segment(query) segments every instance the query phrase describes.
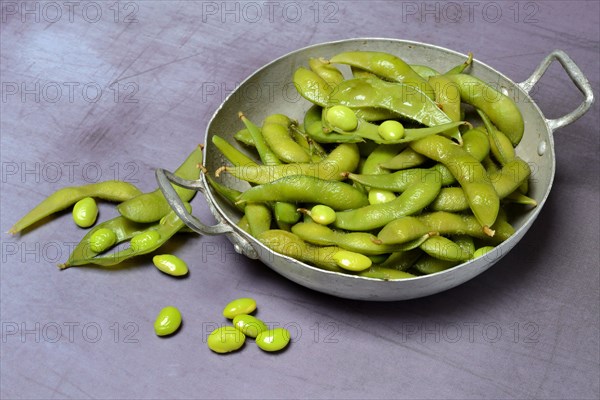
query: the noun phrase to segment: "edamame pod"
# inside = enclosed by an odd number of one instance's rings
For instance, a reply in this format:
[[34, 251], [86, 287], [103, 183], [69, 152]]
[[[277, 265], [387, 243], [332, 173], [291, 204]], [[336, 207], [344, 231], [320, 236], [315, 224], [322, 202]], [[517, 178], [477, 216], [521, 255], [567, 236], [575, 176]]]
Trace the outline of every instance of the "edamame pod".
[[65, 209], [73, 205], [79, 201], [87, 197], [98, 198], [105, 200], [117, 202], [121, 202], [129, 200], [141, 194], [141, 192], [133, 185], [127, 182], [112, 180], [75, 187], [65, 187], [53, 193], [35, 207], [9, 229], [9, 234], [15, 234], [30, 226], [44, 218], [54, 213]]
[[272, 182], [253, 187], [242, 193], [238, 199], [238, 202], [255, 202], [276, 201], [320, 203], [331, 207], [336, 210], [340, 210], [358, 208], [368, 204], [367, 197], [360, 191], [351, 185], [343, 182], [331, 180], [324, 180], [313, 176], [305, 175], [289, 175], [281, 178]]
[[[122, 203], [117, 206], [119, 213], [132, 221], [146, 223], [154, 222], [159, 220], [170, 212], [171, 208], [159, 188], [153, 192], [142, 194]], [[192, 180], [198, 180], [201, 171], [202, 155], [202, 146], [197, 146], [179, 168], [175, 171], [175, 175], [183, 179]], [[182, 201], [186, 202], [192, 199], [197, 191], [183, 188], [177, 185], [172, 185]]]
[[414, 214], [419, 212], [429, 204], [439, 193], [441, 186], [441, 178], [439, 172], [435, 171], [427, 171], [419, 182], [409, 187], [399, 196], [394, 200], [387, 203], [371, 205], [353, 210], [338, 212], [334, 224], [335, 227], [353, 231], [361, 231], [375, 229], [383, 226], [394, 219], [404, 216]]
[[110, 247], [95, 248], [91, 243], [93, 237], [103, 230], [110, 230], [116, 237], [114, 244], [117, 244], [132, 238], [139, 233], [147, 229], [151, 225], [138, 223], [121, 216], [115, 218], [101, 223], [97, 225], [89, 231], [85, 235], [71, 253], [67, 262], [58, 266], [61, 270], [77, 262], [81, 262], [95, 257], [100, 253], [109, 249]]
[[[185, 226], [184, 222], [179, 219], [173, 210], [166, 215], [164, 220], [160, 223], [156, 224], [145, 230], [135, 234], [132, 238], [137, 237], [142, 234], [152, 232], [147, 239], [140, 236], [137, 244], [131, 243], [131, 246], [120, 251], [103, 255], [93, 257], [78, 258], [86, 253], [81, 252], [77, 252], [77, 247], [67, 263], [58, 266], [61, 270], [73, 266], [92, 264], [103, 266], [112, 266], [117, 264], [132, 257], [149, 253], [157, 249], [169, 240], [171, 237]], [[191, 213], [191, 206], [186, 202], [186, 207]]]
[[316, 163], [297, 163], [281, 165], [267, 166], [255, 166], [223, 167], [215, 172], [216, 176], [223, 172], [229, 173], [240, 179], [253, 183], [261, 184], [268, 183], [286, 176], [295, 175], [308, 175], [327, 180], [342, 180], [341, 172], [346, 171], [352, 171], [357, 167], [360, 157], [358, 148], [355, 144], [349, 143], [339, 144], [323, 161]]
[[330, 63], [346, 64], [370, 72], [386, 79], [405, 84], [412, 87], [430, 98], [433, 99], [433, 90], [427, 81], [411, 68], [412, 67], [398, 57], [388, 53], [371, 51], [354, 51], [339, 53], [330, 59]]
[[327, 101], [332, 91], [332, 87], [320, 76], [314, 72], [300, 66], [295, 72], [293, 78], [293, 83], [296, 89], [301, 96], [313, 103], [323, 107], [327, 105]]
[[256, 161], [246, 155], [234, 147], [230, 144], [224, 139], [217, 135], [213, 135], [211, 139], [213, 143], [217, 148], [229, 162], [236, 166], [257, 165]]
[[446, 75], [450, 80], [458, 86], [460, 92], [461, 100], [483, 111], [490, 119], [495, 126], [502, 132], [508, 136], [514, 147], [520, 142], [524, 132], [524, 122], [521, 112], [512, 99], [496, 90], [486, 83], [473, 75], [463, 74], [453, 74], [451, 75]]
[[462, 187], [471, 209], [487, 234], [493, 237], [493, 232], [489, 229], [495, 222], [500, 207], [498, 195], [491, 183], [484, 168], [479, 161], [448, 139], [440, 136], [430, 136], [415, 142], [411, 142], [410, 146], [416, 151], [434, 160], [442, 163], [448, 167]]
[[308, 63], [311, 70], [321, 77], [330, 87], [334, 88], [345, 79], [344, 78], [343, 74], [333, 65], [329, 61], [321, 57], [319, 58], [310, 58]]
[[401, 250], [402, 246], [391, 246], [376, 243], [377, 237], [369, 233], [363, 232], [349, 232], [335, 231], [325, 226], [310, 222], [312, 223], [300, 223], [296, 224], [291, 228], [293, 233], [305, 241], [312, 244], [323, 246], [327, 246], [334, 245], [346, 250], [367, 255], [376, 255], [390, 253]]
[[272, 250], [276, 252], [330, 271], [339, 272], [343, 271], [333, 259], [333, 254], [342, 249], [337, 246], [317, 246], [311, 245], [305, 242], [293, 233], [281, 230], [270, 230], [264, 232], [256, 237], [259, 241]]

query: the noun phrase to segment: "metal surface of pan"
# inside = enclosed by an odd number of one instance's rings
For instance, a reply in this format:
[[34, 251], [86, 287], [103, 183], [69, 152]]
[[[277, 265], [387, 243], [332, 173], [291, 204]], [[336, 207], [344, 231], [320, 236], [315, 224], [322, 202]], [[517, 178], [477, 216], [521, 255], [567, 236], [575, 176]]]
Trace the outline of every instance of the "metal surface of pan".
[[[541, 211], [550, 192], [555, 172], [555, 160], [553, 134], [555, 130], [574, 121], [585, 113], [593, 102], [593, 93], [587, 80], [575, 63], [562, 51], [556, 49], [545, 58], [526, 81], [517, 84], [489, 66], [474, 60], [469, 73], [495, 86], [514, 100], [521, 111], [525, 124], [525, 134], [516, 149], [516, 154], [530, 164], [532, 171], [529, 196], [537, 200], [538, 206], [512, 219], [516, 233], [493, 251], [484, 256], [439, 273], [407, 279], [386, 281], [327, 271], [306, 264], [289, 257], [275, 253], [235, 225], [241, 215], [237, 210], [210, 189], [204, 177], [197, 181], [183, 181], [167, 171], [159, 169], [155, 172], [160, 186], [172, 206], [189, 227], [202, 234], [226, 234], [237, 251], [253, 259], [258, 259], [283, 276], [303, 286], [339, 297], [375, 301], [391, 301], [417, 298], [434, 294], [452, 288], [477, 276], [495, 264], [517, 244], [529, 229]], [[441, 72], [464, 61], [466, 55], [437, 46], [402, 40], [375, 38], [358, 38], [314, 45], [294, 51], [271, 62], [254, 73], [233, 91], [214, 114], [208, 126], [205, 139], [205, 167], [212, 172], [227, 163], [210, 139], [216, 134], [235, 144], [233, 134], [241, 128], [237, 114], [241, 110], [255, 121], [262, 121], [268, 114], [281, 113], [300, 120], [312, 104], [299, 96], [292, 83], [292, 74], [298, 66], [306, 66], [310, 57], [329, 57], [341, 52], [361, 50], [382, 51], [397, 55], [409, 63], [427, 65]], [[556, 119], [547, 119], [528, 94], [554, 60], [559, 62], [584, 96], [582, 103], [571, 113]], [[168, 181], [201, 191], [218, 223], [213, 226], [205, 225], [187, 212]], [[226, 175], [221, 178], [224, 184], [242, 190], [249, 188], [247, 183]]]

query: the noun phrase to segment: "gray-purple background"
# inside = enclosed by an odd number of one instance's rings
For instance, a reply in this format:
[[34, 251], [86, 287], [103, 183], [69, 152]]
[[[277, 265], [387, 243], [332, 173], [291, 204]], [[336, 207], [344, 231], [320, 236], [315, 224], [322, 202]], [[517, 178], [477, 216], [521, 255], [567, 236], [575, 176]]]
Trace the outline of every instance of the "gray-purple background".
[[[1, 1], [1, 240], [1, 398], [16, 398], [181, 398], [526, 398], [597, 399], [599, 395], [599, 102], [579, 121], [555, 133], [557, 172], [551, 195], [536, 223], [514, 250], [489, 271], [458, 288], [423, 299], [392, 303], [372, 303], [344, 300], [317, 293], [287, 281], [260, 263], [237, 255], [225, 237], [179, 236], [165, 248], [187, 260], [192, 270], [187, 279], [174, 279], [156, 270], [147, 256], [114, 271], [78, 267], [60, 273], [54, 265], [65, 260], [84, 232], [73, 224], [68, 211], [16, 238], [5, 233], [16, 220], [57, 188], [115, 178], [133, 182], [146, 192], [155, 189], [153, 167], [175, 168], [194, 145], [203, 141], [208, 120], [227, 94], [256, 69], [287, 52], [310, 44], [353, 37], [391, 37], [425, 42], [468, 52], [520, 83], [553, 48], [565, 50], [580, 66], [599, 95], [599, 3], [595, 1], [454, 1], [312, 1], [308, 2], [112, 1], [80, 2]], [[225, 322], [220, 313], [226, 302], [245, 295], [257, 299], [260, 319], [289, 328], [295, 340], [286, 352], [274, 355], [261, 352], [250, 340], [240, 352], [220, 357], [206, 348], [205, 337], [215, 327]], [[553, 64], [540, 83], [534, 97], [547, 117], [562, 116], [581, 102], [581, 96], [559, 66]], [[166, 340], [155, 337], [152, 325], [157, 312], [166, 305], [179, 306], [185, 322], [179, 334]], [[101, 203], [101, 220], [117, 215], [111, 204]], [[205, 218], [208, 214], [199, 198], [192, 204]]]

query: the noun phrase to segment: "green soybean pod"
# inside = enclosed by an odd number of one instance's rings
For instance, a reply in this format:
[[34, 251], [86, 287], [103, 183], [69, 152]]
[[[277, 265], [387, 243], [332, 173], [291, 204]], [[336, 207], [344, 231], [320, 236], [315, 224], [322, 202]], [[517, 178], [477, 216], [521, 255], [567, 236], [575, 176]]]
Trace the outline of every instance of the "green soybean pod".
[[453, 267], [459, 264], [459, 261], [454, 261], [444, 260], [437, 258], [431, 256], [427, 254], [420, 257], [409, 271], [413, 271], [414, 270], [421, 274], [431, 274], [443, 271]]
[[[120, 204], [117, 207], [120, 214], [129, 219], [136, 222], [148, 223], [158, 221], [170, 212], [171, 208], [161, 191], [158, 189], [153, 192], [142, 194]], [[200, 166], [202, 162], [202, 146], [197, 146], [190, 154], [181, 166], [175, 171], [175, 175], [183, 179], [192, 180], [198, 180], [201, 171]], [[181, 199], [185, 202], [191, 201], [196, 191], [173, 185], [175, 190]]]
[[96, 203], [94, 199], [90, 197], [87, 197], [81, 200], [80, 200], [74, 205], [72, 214], [74, 222], [80, 227], [85, 228], [92, 226], [95, 222], [98, 214], [98, 208]]
[[188, 268], [186, 263], [178, 257], [174, 255], [168, 254], [161, 255], [157, 255], [153, 257], [153, 264], [161, 271], [169, 275], [176, 276], [182, 276], [188, 274]]
[[271, 211], [267, 205], [263, 203], [248, 203], [245, 208], [245, 215], [247, 219], [250, 230], [252, 235], [256, 237], [261, 233], [265, 231], [270, 229], [271, 224], [272, 220], [272, 215]]
[[379, 266], [373, 265], [368, 269], [359, 273], [360, 276], [384, 280], [392, 280], [414, 278], [415, 275], [401, 270]]
[[161, 336], [171, 335], [178, 330], [181, 324], [182, 320], [181, 314], [177, 307], [169, 306], [162, 309], [159, 313], [156, 319], [154, 324], [154, 328], [156, 335]]
[[279, 327], [267, 330], [260, 333], [258, 335], [256, 338], [256, 343], [259, 348], [263, 350], [268, 352], [272, 352], [279, 351], [285, 348], [289, 344], [291, 337], [290, 332], [284, 328]]
[[112, 180], [74, 187], [66, 187], [58, 190], [46, 198], [11, 227], [8, 233], [15, 234], [48, 216], [54, 213], [64, 209], [87, 197], [98, 198], [115, 202], [122, 202], [142, 194], [134, 185], [126, 182]]
[[108, 249], [117, 243], [118, 238], [116, 233], [112, 229], [104, 228], [100, 228], [93, 233], [89, 238], [89, 244], [92, 251], [96, 253], [100, 253]]
[[431, 256], [442, 260], [459, 262], [468, 260], [472, 255], [472, 253], [465, 254], [459, 245], [447, 238], [442, 236], [432, 236], [421, 245], [420, 247], [423, 251]]
[[333, 89], [323, 78], [316, 73], [300, 66], [295, 72], [293, 76], [293, 83], [300, 95], [313, 103], [323, 107], [327, 106], [328, 99]]
[[232, 319], [238, 315], [243, 315], [250, 314], [256, 310], [257, 305], [255, 300], [251, 298], [238, 298], [228, 303], [224, 308], [222, 313], [225, 318]]
[[451, 171], [463, 189], [471, 210], [487, 234], [494, 236], [490, 229], [496, 220], [500, 206], [500, 200], [496, 191], [492, 185], [485, 169], [478, 160], [447, 138], [440, 136], [431, 136], [409, 143], [412, 149], [447, 166]]
[[496, 248], [493, 246], [484, 246], [475, 250], [473, 254], [473, 259], [478, 258], [485, 255], [486, 253], [490, 252]]
[[508, 136], [514, 147], [520, 142], [524, 132], [524, 123], [522, 115], [519, 109], [511, 98], [499, 92], [483, 81], [473, 75], [463, 74], [454, 74], [446, 76], [458, 86], [462, 101], [472, 105], [477, 108], [482, 110], [499, 129]]
[[246, 338], [244, 334], [233, 326], [223, 326], [212, 331], [207, 338], [207, 344], [210, 350], [214, 352], [223, 354], [235, 351], [241, 348], [244, 344]]
[[286, 202], [301, 202], [320, 203], [337, 210], [356, 208], [368, 204], [367, 197], [356, 188], [349, 184], [335, 180], [327, 180], [307, 175], [289, 175], [281, 178], [272, 182], [256, 186], [249, 189], [242, 193], [238, 199], [239, 203], [250, 202], [283, 201]]
[[251, 315], [242, 314], [236, 315], [233, 319], [233, 323], [234, 327], [241, 331], [245, 335], [249, 337], [255, 338], [262, 332], [268, 330], [267, 326], [264, 322], [257, 318]]
[[345, 79], [342, 73], [333, 65], [329, 61], [324, 58], [320, 57], [321, 58], [309, 58], [309, 65], [310, 69], [322, 78], [331, 87], [335, 87]]
[[263, 124], [261, 131], [265, 141], [271, 150], [277, 157], [280, 160], [287, 163], [298, 163], [311, 162], [312, 158], [310, 156], [298, 143], [294, 141], [288, 130], [288, 128], [278, 123], [268, 122]]

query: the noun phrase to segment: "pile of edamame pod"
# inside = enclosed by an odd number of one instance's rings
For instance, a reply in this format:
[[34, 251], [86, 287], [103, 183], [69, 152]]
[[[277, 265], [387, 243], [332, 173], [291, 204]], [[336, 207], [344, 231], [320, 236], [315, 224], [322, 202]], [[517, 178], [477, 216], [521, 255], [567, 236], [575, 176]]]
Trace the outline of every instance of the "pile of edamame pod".
[[[251, 187], [243, 192], [227, 187], [207, 173], [206, 178], [215, 191], [238, 207], [243, 214], [237, 225], [274, 251], [327, 270], [387, 280], [402, 279], [440, 272], [484, 254], [515, 233], [509, 221], [508, 204], [522, 204], [518, 207], [536, 206], [536, 202], [527, 196], [530, 167], [513, 150], [524, 134], [524, 120], [514, 101], [468, 72], [473, 56], [441, 73], [426, 66], [408, 64], [397, 56], [383, 52], [355, 51], [339, 53], [329, 59], [315, 58], [308, 60], [308, 68], [299, 67], [292, 77], [298, 93], [313, 104], [300, 122], [276, 112], [266, 117], [259, 127], [240, 111], [239, 117], [246, 127], [234, 135], [238, 141], [256, 150], [260, 163], [215, 134], [211, 141], [231, 164], [219, 168], [214, 174], [216, 178], [226, 173], [250, 183]], [[464, 116], [473, 114], [476, 121], [467, 122]]]

